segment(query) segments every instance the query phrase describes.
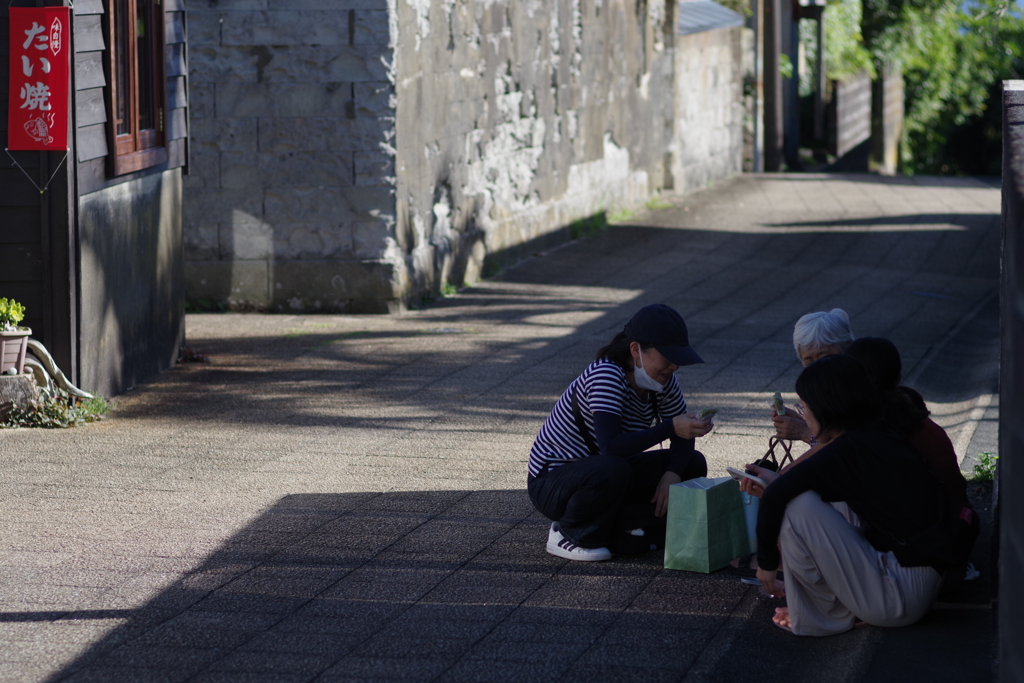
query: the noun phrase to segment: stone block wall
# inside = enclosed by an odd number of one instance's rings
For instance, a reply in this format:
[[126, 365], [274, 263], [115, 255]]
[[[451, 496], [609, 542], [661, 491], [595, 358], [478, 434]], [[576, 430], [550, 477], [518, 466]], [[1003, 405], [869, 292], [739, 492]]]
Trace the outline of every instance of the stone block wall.
[[[682, 61], [675, 41], [675, 0], [566, 0], [291, 0], [193, 0], [188, 4], [192, 101], [192, 176], [186, 181], [184, 225], [189, 300], [246, 309], [373, 312], [395, 311], [449, 284], [480, 278], [488, 260], [565, 235], [572, 221], [641, 204], [660, 189], [697, 187], [740, 170], [742, 135], [739, 28], [686, 37], [687, 50], [704, 52]], [[676, 92], [685, 82], [689, 100]], [[678, 121], [681, 101], [688, 117]]]
[[380, 311], [402, 294], [391, 287], [394, 273], [384, 258], [385, 236], [393, 231], [393, 158], [386, 149], [394, 133], [391, 73], [391, 26], [388, 0], [193, 0], [188, 3], [189, 54], [192, 134], [191, 171], [185, 182], [184, 231], [188, 299], [194, 304], [227, 305], [235, 309]]
[[415, 291], [431, 291], [443, 282], [478, 278], [486, 256], [538, 240], [577, 219], [641, 203], [665, 184], [665, 158], [672, 132], [672, 2], [626, 0], [547, 2], [538, 0], [397, 0], [396, 139], [397, 182], [395, 252], [405, 260]]
[[685, 192], [696, 190], [741, 171], [744, 128], [743, 73], [747, 62], [743, 49], [745, 29], [741, 26], [707, 31], [679, 37], [675, 57], [675, 127], [672, 142], [672, 174], [675, 190]]

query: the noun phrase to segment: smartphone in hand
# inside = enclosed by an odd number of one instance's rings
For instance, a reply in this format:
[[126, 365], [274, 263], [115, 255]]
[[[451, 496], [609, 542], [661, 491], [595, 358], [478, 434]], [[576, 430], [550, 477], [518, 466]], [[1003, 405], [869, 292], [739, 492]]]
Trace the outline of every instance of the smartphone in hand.
[[727, 472], [735, 479], [739, 481], [746, 478], [752, 481], [762, 487], [767, 487], [768, 484], [762, 479], [754, 474], [753, 473], [741, 470], [731, 467], [727, 467]]

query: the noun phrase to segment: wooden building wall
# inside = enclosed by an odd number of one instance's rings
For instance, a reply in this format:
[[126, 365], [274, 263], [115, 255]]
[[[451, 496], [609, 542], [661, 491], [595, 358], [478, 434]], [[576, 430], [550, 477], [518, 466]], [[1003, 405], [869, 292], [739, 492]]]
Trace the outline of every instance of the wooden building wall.
[[[62, 368], [82, 388], [108, 395], [118, 393], [172, 365], [184, 336], [184, 293], [181, 241], [181, 174], [188, 158], [186, 35], [184, 0], [164, 0], [167, 86], [165, 119], [168, 157], [164, 164], [114, 178], [109, 171], [107, 66], [103, 0], [76, 0], [73, 11], [72, 148], [61, 167], [63, 153], [19, 152], [14, 156], [37, 181], [57, 171], [49, 190], [41, 196], [19, 170], [0, 159], [0, 297], [16, 298], [27, 306], [26, 324], [33, 328], [33, 336], [47, 345]], [[7, 2], [0, 6], [0, 133], [6, 142], [9, 80]], [[61, 5], [65, 3], [15, 0], [19, 6]]]
[[104, 0], [77, 0], [74, 10], [75, 86], [78, 193], [82, 195], [164, 170], [184, 167], [187, 162], [187, 81], [184, 0], [164, 0], [166, 54], [168, 163], [135, 173], [109, 178], [107, 171], [108, 142], [107, 138], [108, 100], [106, 93], [107, 78], [105, 66], [106, 50], [103, 28]]

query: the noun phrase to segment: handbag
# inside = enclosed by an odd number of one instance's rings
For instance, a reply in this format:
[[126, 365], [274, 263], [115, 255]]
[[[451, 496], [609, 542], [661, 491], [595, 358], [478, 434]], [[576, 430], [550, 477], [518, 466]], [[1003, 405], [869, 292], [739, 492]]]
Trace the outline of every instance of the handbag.
[[750, 553], [745, 510], [738, 483], [730, 477], [716, 478], [699, 477], [672, 485], [669, 490], [664, 568], [709, 573], [728, 565], [731, 559]]

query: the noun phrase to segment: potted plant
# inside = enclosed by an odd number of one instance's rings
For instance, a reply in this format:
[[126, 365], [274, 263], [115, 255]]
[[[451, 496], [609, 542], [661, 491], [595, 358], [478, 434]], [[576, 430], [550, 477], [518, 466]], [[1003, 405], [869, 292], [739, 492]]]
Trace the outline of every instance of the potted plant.
[[4, 374], [19, 374], [23, 373], [28, 338], [32, 332], [30, 328], [18, 326], [24, 316], [24, 306], [15, 301], [0, 297], [0, 371]]

